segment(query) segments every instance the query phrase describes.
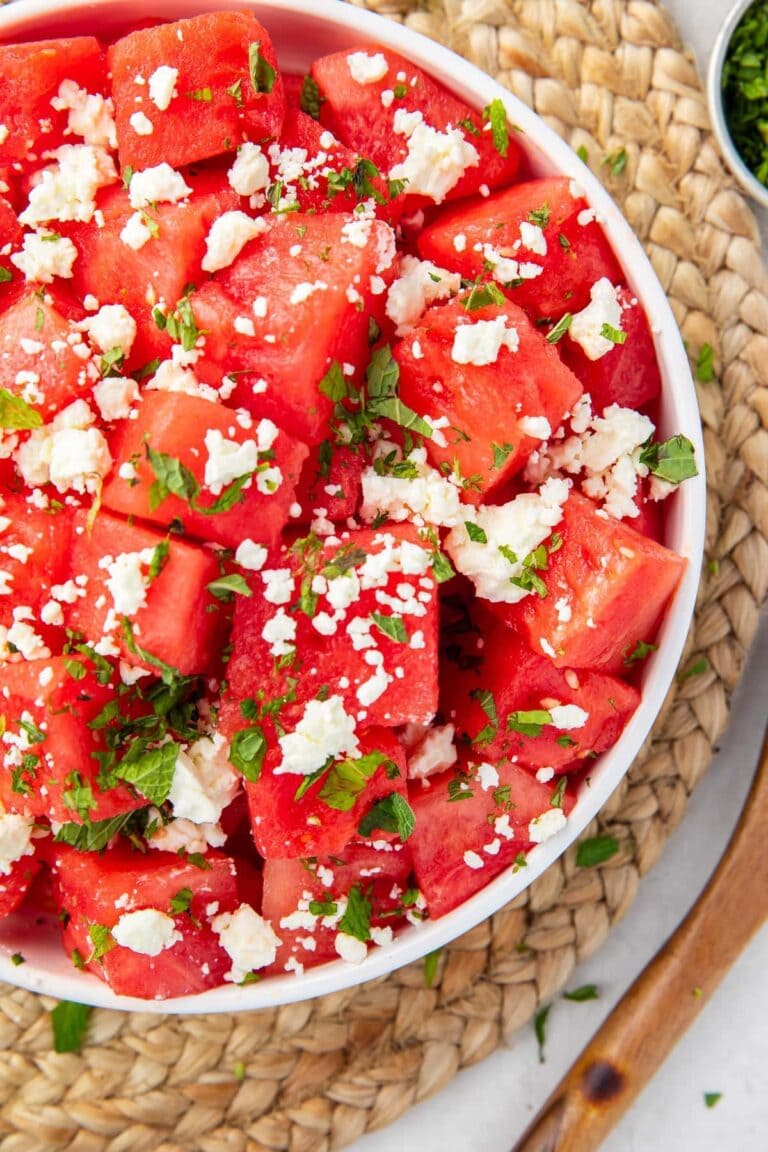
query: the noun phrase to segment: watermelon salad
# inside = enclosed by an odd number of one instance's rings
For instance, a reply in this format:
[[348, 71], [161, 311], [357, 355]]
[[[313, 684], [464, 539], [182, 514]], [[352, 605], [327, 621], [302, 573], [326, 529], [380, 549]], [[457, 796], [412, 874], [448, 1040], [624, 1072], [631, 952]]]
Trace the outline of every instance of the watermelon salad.
[[660, 380], [649, 323], [581, 189], [565, 177], [534, 178], [501, 100], [475, 112], [391, 50], [362, 48], [318, 58], [305, 78], [281, 74], [269, 33], [250, 13], [221, 12], [134, 30], [109, 45], [89, 36], [0, 46], [0, 733], [0, 916], [26, 906], [58, 917], [70, 960], [126, 995], [164, 999], [338, 960], [357, 964], [405, 925], [444, 915], [562, 829], [596, 757], [615, 743], [639, 702], [638, 674], [686, 563], [663, 544], [663, 500], [696, 469], [689, 440], [655, 436]]

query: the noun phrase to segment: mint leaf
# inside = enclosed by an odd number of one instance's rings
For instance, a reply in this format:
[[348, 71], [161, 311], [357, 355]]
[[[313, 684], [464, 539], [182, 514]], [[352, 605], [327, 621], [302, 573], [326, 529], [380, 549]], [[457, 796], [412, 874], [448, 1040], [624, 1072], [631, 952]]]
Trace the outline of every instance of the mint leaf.
[[577, 867], [593, 867], [606, 861], [619, 852], [619, 843], [613, 836], [605, 835], [591, 838], [582, 841], [577, 845], [576, 861]]
[[579, 1003], [599, 999], [599, 993], [596, 985], [592, 984], [587, 984], [570, 991], [565, 991], [562, 998], [570, 1001]]
[[182, 914], [189, 911], [193, 897], [193, 891], [188, 887], [184, 887], [177, 892], [170, 900], [170, 906], [171, 914], [176, 915]]
[[249, 728], [238, 731], [231, 742], [229, 759], [233, 766], [243, 774], [248, 781], [256, 782], [260, 777], [267, 748], [267, 743], [262, 729], [256, 725]]
[[249, 45], [248, 56], [249, 73], [254, 92], [268, 94], [272, 92], [277, 76], [276, 71], [261, 53], [261, 42], [257, 41]]
[[465, 521], [464, 524], [469, 539], [473, 542], [484, 544], [488, 544], [487, 533], [478, 525], [471, 521]]
[[550, 711], [538, 709], [525, 711], [514, 711], [507, 716], [507, 729], [523, 735], [535, 738], [541, 735], [542, 726], [553, 723]]
[[232, 600], [235, 594], [251, 597], [253, 593], [246, 580], [241, 574], [234, 573], [217, 578], [206, 585], [207, 590], [215, 597], [221, 601], [228, 602]]
[[334, 360], [325, 374], [318, 384], [318, 388], [320, 392], [334, 402], [339, 402], [347, 397], [349, 392], [340, 364]]
[[550, 344], [556, 344], [564, 335], [570, 329], [573, 318], [571, 313], [565, 313], [545, 337]]
[[397, 643], [406, 644], [410, 641], [402, 617], [395, 615], [387, 616], [377, 612], [371, 612], [371, 618], [378, 629], [386, 636]]
[[396, 833], [404, 843], [415, 829], [415, 816], [407, 800], [398, 793], [393, 793], [376, 803], [361, 821], [358, 827], [358, 833], [365, 838], [369, 836], [376, 829]]
[[330, 807], [339, 811], [350, 811], [355, 805], [359, 796], [380, 766], [386, 763], [391, 763], [383, 753], [375, 751], [356, 759], [351, 758], [332, 764], [328, 772], [327, 777], [319, 794], [319, 798]]
[[462, 302], [464, 309], [470, 312], [491, 305], [503, 305], [505, 301], [504, 293], [493, 283], [474, 285], [467, 297]]
[[506, 157], [508, 153], [509, 139], [506, 110], [502, 101], [496, 97], [483, 111], [483, 120], [491, 124], [493, 140], [495, 149], [502, 157]]
[[20, 398], [14, 395], [6, 389], [0, 388], [0, 428], [7, 430], [29, 430], [41, 427], [43, 423], [42, 415]]
[[76, 1052], [80, 1050], [84, 1041], [92, 1008], [88, 1006], [69, 1001], [62, 1001], [51, 1011], [51, 1019], [55, 1052], [59, 1053]]
[[306, 75], [302, 82], [300, 97], [300, 106], [303, 111], [314, 119], [319, 121], [320, 108], [324, 100], [320, 93], [317, 83], [310, 75]]
[[180, 745], [171, 740], [156, 749], [147, 749], [142, 740], [136, 740], [122, 760], [114, 769], [115, 775], [131, 784], [154, 805], [159, 806], [166, 801], [170, 792]]
[[646, 465], [654, 475], [672, 484], [677, 484], [698, 474], [698, 470], [694, 458], [694, 446], [684, 435], [677, 435], [664, 442], [657, 443], [650, 441], [644, 445], [639, 457], [640, 463]]
[[174, 495], [187, 502], [191, 502], [199, 491], [199, 485], [194, 475], [179, 459], [152, 449], [147, 443], [146, 452], [148, 461], [156, 478], [149, 491], [149, 506], [151, 511], [155, 511], [169, 495]]
[[121, 814], [111, 818], [94, 822], [86, 820], [82, 823], [63, 823], [58, 829], [54, 838], [55, 842], [68, 844], [80, 852], [99, 852], [104, 850], [112, 839], [127, 823], [135, 813], [131, 812]]
[[632, 651], [626, 648], [623, 661], [625, 666], [630, 666], [644, 660], [657, 649], [657, 645], [647, 643], [643, 641], [639, 640]]
[[338, 924], [338, 930], [364, 942], [370, 940], [370, 921], [372, 910], [370, 902], [366, 899], [358, 885], [354, 885], [349, 891], [347, 901], [347, 907], [343, 916]]

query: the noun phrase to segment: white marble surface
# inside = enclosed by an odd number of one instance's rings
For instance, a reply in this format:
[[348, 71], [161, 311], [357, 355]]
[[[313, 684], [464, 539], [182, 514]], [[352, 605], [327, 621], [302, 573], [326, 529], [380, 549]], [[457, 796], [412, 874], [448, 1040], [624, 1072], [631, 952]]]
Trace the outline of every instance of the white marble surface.
[[[595, 982], [601, 993], [599, 1001], [579, 1004], [556, 1000], [549, 1018], [546, 1064], [539, 1064], [532, 1029], [523, 1029], [509, 1044], [481, 1064], [460, 1074], [445, 1091], [406, 1113], [396, 1124], [353, 1145], [355, 1152], [507, 1152], [605, 1016], [690, 907], [719, 858], [738, 815], [756, 763], [768, 709], [768, 612], [734, 706], [731, 726], [713, 766], [693, 798], [686, 819], [671, 840], [662, 860], [644, 882], [634, 906], [597, 955], [575, 972], [569, 987]], [[763, 929], [729, 974], [714, 997], [634, 1107], [602, 1147], [607, 1152], [767, 1152], [768, 1133], [768, 929]], [[703, 71], [712, 42], [730, 5], [724, 0], [667, 0], [685, 38], [695, 49]], [[715, 1109], [706, 1108], [702, 1094], [717, 1091], [723, 1094]], [[768, 215], [761, 222], [768, 240]]]

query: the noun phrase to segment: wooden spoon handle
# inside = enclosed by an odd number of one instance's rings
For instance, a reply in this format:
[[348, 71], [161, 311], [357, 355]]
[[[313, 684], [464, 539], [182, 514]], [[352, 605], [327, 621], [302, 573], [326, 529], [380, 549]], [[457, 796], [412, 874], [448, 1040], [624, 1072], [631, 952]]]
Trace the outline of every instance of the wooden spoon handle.
[[578, 1058], [512, 1152], [596, 1152], [602, 1142], [660, 1066], [685, 1030], [689, 1027], [746, 944], [768, 916], [768, 735], [767, 731], [757, 772], [738, 824], [725, 853], [709, 883], [685, 920], [642, 972]]

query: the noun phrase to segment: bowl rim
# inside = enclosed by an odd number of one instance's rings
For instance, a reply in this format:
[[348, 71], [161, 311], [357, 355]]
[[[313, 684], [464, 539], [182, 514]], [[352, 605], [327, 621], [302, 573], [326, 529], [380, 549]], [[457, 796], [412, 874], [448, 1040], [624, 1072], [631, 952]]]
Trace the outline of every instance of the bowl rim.
[[712, 127], [724, 159], [736, 179], [747, 193], [764, 207], [768, 207], [768, 187], [760, 182], [744, 162], [732, 138], [726, 119], [722, 95], [722, 75], [730, 42], [737, 27], [746, 13], [758, 0], [737, 0], [729, 12], [716, 37], [708, 64], [706, 82], [707, 98]]
[[[55, 958], [44, 937], [30, 939], [32, 961], [17, 967], [10, 962], [10, 953], [19, 947], [18, 931], [25, 927], [23, 912], [7, 918], [0, 930], [0, 979], [31, 991], [111, 1009], [179, 1015], [246, 1011], [277, 1006], [341, 991], [391, 972], [430, 953], [473, 928], [528, 888], [584, 831], [625, 776], [655, 722], [674, 677], [695, 605], [705, 536], [706, 494], [703, 439], [696, 395], [688, 359], [670, 304], [640, 243], [609, 194], [567, 144], [527, 105], [474, 65], [421, 34], [367, 10], [332, 0], [207, 0], [156, 0], [152, 14], [166, 20], [236, 7], [253, 11], [279, 43], [279, 16], [329, 28], [342, 46], [381, 44], [409, 58], [478, 110], [494, 99], [503, 100], [511, 123], [521, 128], [527, 154], [533, 161], [578, 181], [604, 227], [633, 292], [639, 297], [649, 317], [662, 376], [662, 433], [682, 432], [694, 443], [700, 474], [681, 487], [666, 518], [667, 536], [675, 550], [687, 558], [688, 566], [659, 633], [659, 647], [644, 667], [641, 702], [615, 746], [600, 757], [591, 781], [583, 786], [565, 830], [530, 851], [527, 866], [515, 872], [511, 866], [457, 908], [441, 918], [399, 930], [391, 944], [373, 948], [360, 966], [337, 960], [307, 970], [303, 975], [283, 974], [244, 987], [225, 985], [196, 995], [167, 1000], [149, 1000], [117, 995], [95, 976], [75, 970], [57, 940]], [[21, 0], [0, 10], [0, 40], [45, 35], [46, 26], [93, 22], [101, 35], [124, 18], [136, 18], [129, 0], [71, 0], [64, 13], [56, 0]]]

